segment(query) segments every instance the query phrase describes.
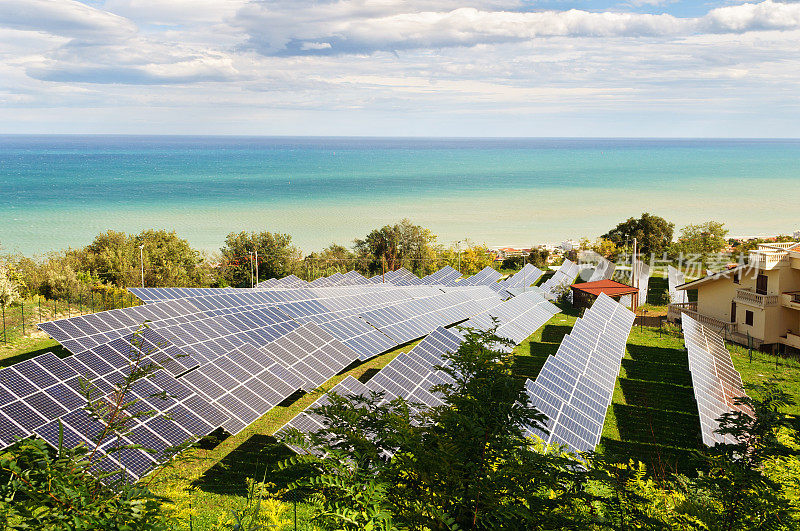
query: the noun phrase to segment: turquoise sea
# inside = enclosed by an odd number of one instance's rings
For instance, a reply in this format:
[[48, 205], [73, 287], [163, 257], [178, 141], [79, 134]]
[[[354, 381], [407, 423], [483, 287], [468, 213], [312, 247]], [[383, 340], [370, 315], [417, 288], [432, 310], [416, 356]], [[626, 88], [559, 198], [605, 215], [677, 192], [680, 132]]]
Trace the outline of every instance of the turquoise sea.
[[0, 136], [0, 252], [18, 251], [29, 254], [85, 245], [98, 233], [110, 229], [135, 232], [145, 228], [172, 228], [199, 248], [218, 250], [227, 232], [265, 230], [290, 233], [303, 252], [318, 250], [335, 241], [347, 245], [371, 229], [406, 217], [435, 231], [443, 244], [467, 238], [489, 245], [524, 245], [600, 235], [621, 220], [648, 210], [681, 225], [713, 219], [725, 221], [733, 236], [769, 235], [800, 230], [797, 200], [800, 195], [800, 140], [528, 139], [445, 139], [77, 136]]

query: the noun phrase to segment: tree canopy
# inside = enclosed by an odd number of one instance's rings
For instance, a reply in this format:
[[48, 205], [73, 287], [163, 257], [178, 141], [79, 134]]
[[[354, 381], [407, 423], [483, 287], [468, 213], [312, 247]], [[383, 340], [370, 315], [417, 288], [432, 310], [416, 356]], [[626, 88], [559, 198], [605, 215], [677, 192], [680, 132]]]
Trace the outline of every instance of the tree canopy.
[[725, 238], [729, 231], [724, 227], [724, 223], [715, 221], [708, 221], [700, 224], [691, 224], [686, 226], [681, 229], [681, 233], [677, 241], [672, 247], [672, 254], [677, 255], [683, 254], [684, 258], [697, 257], [701, 262], [706, 262], [710, 255], [720, 252], [726, 248], [728, 244]]
[[265, 232], [244, 232], [227, 234], [224, 246], [220, 249], [223, 262], [223, 277], [231, 285], [237, 287], [249, 287], [251, 283], [251, 269], [255, 272], [255, 253], [258, 252], [258, 279], [254, 279], [255, 282], [271, 278], [281, 278], [293, 273], [296, 269], [300, 258], [300, 251], [293, 245], [291, 236], [287, 234]]
[[666, 251], [672, 242], [675, 225], [660, 217], [644, 212], [639, 219], [632, 217], [620, 223], [601, 237], [610, 241], [618, 247], [623, 247], [626, 243], [631, 244], [636, 237], [640, 254], [647, 256], [652, 254], [661, 255]]
[[372, 230], [364, 239], [357, 239], [354, 243], [354, 249], [359, 258], [364, 260], [370, 273], [377, 274], [385, 270], [394, 270], [404, 267], [421, 276], [428, 274], [436, 270], [437, 253], [435, 247], [436, 235], [429, 229], [413, 224], [409, 219], [403, 219], [399, 223]]

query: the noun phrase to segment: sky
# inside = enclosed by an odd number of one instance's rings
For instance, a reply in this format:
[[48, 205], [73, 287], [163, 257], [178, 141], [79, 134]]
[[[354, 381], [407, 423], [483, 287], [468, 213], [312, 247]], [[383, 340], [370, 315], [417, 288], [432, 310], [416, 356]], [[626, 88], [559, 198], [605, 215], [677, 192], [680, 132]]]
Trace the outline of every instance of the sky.
[[800, 138], [800, 2], [713, 0], [480, 0], [469, 2], [450, 0], [93, 0], [0, 0], [0, 133], [318, 135], [373, 136], [776, 137]]

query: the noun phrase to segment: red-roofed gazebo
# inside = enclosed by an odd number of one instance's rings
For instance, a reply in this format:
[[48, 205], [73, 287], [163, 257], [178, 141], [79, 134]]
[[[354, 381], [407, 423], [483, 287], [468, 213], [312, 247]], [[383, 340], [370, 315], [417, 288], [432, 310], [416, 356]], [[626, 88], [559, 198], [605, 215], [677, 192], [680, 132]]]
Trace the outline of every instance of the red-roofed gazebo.
[[631, 310], [635, 312], [638, 307], [638, 301], [639, 289], [632, 286], [611, 280], [600, 280], [593, 282], [577, 283], [570, 286], [573, 298], [573, 307], [589, 307], [602, 292], [618, 301], [622, 296], [631, 295]]

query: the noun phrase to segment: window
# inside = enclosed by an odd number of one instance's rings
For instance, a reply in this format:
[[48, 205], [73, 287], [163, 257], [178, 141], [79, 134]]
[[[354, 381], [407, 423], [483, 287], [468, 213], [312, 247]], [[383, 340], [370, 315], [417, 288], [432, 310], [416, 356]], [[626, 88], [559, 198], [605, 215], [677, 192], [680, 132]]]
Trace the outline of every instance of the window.
[[754, 314], [752, 311], [746, 310], [745, 315], [745, 324], [749, 326], [753, 326], [754, 320]]
[[759, 294], [766, 295], [768, 290], [768, 277], [762, 274], [758, 274], [756, 281], [756, 293]]

